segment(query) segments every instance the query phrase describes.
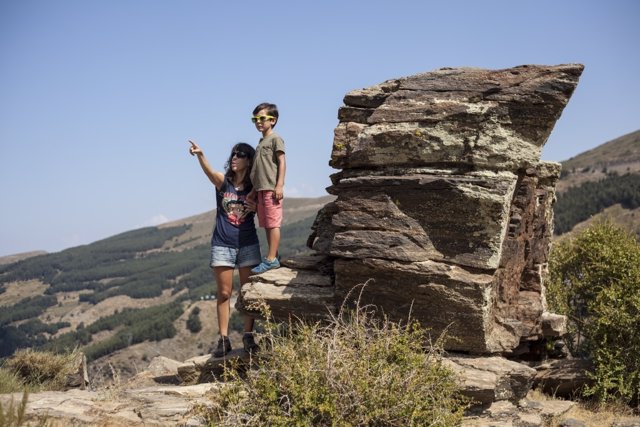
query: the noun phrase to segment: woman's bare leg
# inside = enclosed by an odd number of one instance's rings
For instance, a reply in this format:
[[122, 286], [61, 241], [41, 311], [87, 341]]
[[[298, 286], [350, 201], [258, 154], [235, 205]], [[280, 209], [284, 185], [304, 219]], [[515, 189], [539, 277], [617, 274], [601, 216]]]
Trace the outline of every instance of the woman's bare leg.
[[230, 314], [230, 300], [232, 292], [233, 280], [233, 268], [229, 267], [214, 267], [214, 274], [217, 286], [217, 312], [219, 331], [221, 336], [228, 336], [228, 329]]

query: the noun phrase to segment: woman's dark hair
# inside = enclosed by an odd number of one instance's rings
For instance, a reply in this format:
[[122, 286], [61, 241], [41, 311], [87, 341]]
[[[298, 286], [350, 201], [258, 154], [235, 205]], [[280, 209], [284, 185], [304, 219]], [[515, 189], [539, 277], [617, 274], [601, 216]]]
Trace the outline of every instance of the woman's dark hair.
[[250, 174], [252, 167], [255, 154], [255, 149], [250, 145], [244, 142], [240, 142], [235, 145], [232, 149], [228, 159], [225, 165], [225, 176], [229, 178], [234, 179], [235, 173], [230, 167], [231, 163], [234, 153], [239, 152], [245, 153], [247, 156], [247, 171], [243, 183], [246, 189], [251, 185]]
[[278, 107], [274, 104], [268, 103], [264, 102], [266, 103], [262, 103], [255, 107], [252, 113], [254, 116], [258, 114], [261, 110], [266, 110], [267, 114], [276, 118], [275, 122], [272, 127], [274, 127], [277, 123], [279, 116]]

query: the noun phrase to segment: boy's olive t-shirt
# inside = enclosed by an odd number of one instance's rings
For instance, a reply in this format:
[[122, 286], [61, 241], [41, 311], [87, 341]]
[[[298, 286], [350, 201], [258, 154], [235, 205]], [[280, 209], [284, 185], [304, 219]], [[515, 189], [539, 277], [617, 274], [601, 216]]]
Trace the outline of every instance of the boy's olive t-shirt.
[[273, 132], [266, 137], [262, 138], [256, 148], [256, 152], [250, 176], [253, 187], [256, 191], [268, 190], [273, 191], [276, 187], [278, 167], [278, 160], [277, 156], [278, 152], [285, 153], [285, 148], [283, 140], [277, 133]]

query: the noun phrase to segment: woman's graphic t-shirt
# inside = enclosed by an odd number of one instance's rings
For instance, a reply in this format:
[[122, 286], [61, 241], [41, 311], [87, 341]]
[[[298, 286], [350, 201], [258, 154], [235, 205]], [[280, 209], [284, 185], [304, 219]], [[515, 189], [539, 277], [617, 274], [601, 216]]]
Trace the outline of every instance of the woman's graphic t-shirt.
[[240, 191], [236, 190], [228, 178], [226, 178], [220, 190], [216, 192], [216, 203], [217, 207], [216, 222], [212, 238], [212, 246], [219, 246], [237, 248], [248, 246], [259, 243], [254, 222], [254, 217], [255, 213], [246, 209], [244, 202], [248, 193], [251, 191], [251, 186]]

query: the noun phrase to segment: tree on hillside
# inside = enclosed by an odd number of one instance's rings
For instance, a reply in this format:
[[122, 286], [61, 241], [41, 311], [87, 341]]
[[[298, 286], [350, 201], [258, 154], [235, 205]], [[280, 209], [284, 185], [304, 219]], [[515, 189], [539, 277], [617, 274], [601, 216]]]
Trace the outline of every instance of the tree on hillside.
[[200, 311], [199, 307], [194, 307], [190, 314], [186, 323], [187, 328], [193, 333], [201, 332], [202, 328], [202, 324], [199, 315]]

